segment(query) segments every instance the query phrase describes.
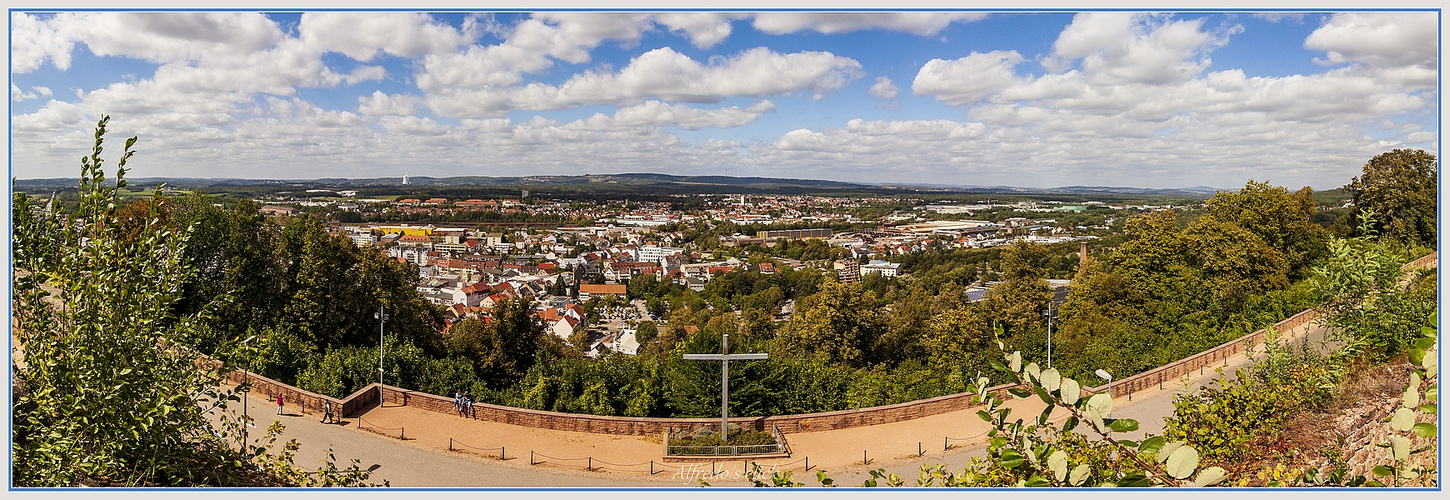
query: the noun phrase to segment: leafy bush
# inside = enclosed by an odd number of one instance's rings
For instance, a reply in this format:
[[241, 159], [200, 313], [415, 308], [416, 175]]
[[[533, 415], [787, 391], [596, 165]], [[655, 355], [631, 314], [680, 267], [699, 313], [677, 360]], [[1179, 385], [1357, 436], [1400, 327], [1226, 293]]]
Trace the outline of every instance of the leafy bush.
[[[107, 185], [101, 157], [108, 116], [98, 120], [91, 154], [83, 159], [78, 212], [26, 218], [16, 232], [17, 248], [27, 249], [15, 255], [14, 333], [20, 342], [15, 364], [16, 396], [12, 410], [13, 487], [116, 486], [363, 485], [369, 474], [354, 466], [338, 470], [329, 457], [314, 477], [291, 465], [295, 440], [274, 456], [270, 451], [281, 426], [276, 424], [265, 447], [238, 440], [242, 423], [225, 415], [225, 408], [244, 389], [220, 389], [222, 378], [232, 365], [198, 362], [194, 347], [208, 318], [205, 314], [176, 317], [171, 310], [192, 272], [183, 256], [188, 236], [166, 230], [151, 202], [149, 212], [125, 223], [117, 216], [118, 190], [125, 187], [126, 164], [137, 137], [127, 139], [113, 185]], [[235, 337], [217, 344], [223, 354], [237, 355], [240, 343]], [[15, 209], [29, 214], [28, 202]], [[212, 425], [220, 414], [221, 429]]]

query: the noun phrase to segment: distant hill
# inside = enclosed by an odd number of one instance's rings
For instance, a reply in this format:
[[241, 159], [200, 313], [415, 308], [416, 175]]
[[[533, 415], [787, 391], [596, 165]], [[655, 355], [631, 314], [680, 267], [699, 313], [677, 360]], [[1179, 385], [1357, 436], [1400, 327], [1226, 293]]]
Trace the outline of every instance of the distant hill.
[[[967, 186], [900, 183], [872, 184], [822, 180], [723, 176], [681, 176], [653, 173], [627, 173], [621, 174], [548, 175], [511, 177], [462, 176], [446, 177], [409, 176], [405, 187], [402, 176], [360, 179], [328, 178], [301, 180], [179, 178], [133, 178], [128, 180], [131, 190], [146, 189], [159, 183], [178, 189], [276, 188], [358, 190], [371, 192], [387, 187], [391, 191], [421, 188], [462, 188], [527, 189], [541, 194], [554, 193], [626, 194], [644, 189], [656, 194], [701, 193], [858, 194], [898, 195], [912, 193], [924, 195], [960, 195], [993, 194], [1013, 195], [1164, 196], [1194, 198], [1209, 197], [1218, 189], [1204, 186], [1168, 189], [1098, 186], [1071, 186], [1051, 188], [1037, 188], [1006, 186]], [[15, 180], [14, 189], [32, 192], [75, 189], [78, 180], [68, 178]]]

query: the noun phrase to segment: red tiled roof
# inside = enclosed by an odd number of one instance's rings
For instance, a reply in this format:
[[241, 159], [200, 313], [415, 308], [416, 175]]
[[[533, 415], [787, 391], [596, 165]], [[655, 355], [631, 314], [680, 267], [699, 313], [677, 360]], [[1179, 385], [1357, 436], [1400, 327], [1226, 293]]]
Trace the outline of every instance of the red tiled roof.
[[540, 310], [536, 310], [534, 314], [538, 316], [543, 320], [551, 323], [556, 321], [563, 317], [557, 309], [551, 308]]
[[627, 289], [626, 285], [620, 284], [615, 285], [601, 284], [580, 284], [580, 293], [601, 294], [618, 294], [622, 295], [627, 293]]

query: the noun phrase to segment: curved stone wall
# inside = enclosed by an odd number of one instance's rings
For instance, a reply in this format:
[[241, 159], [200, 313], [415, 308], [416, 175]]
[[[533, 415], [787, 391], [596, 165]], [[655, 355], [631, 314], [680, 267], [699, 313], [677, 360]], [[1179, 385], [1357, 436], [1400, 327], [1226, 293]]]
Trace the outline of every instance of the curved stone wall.
[[[867, 408], [806, 414], [765, 417], [737, 417], [729, 420], [747, 429], [766, 430], [774, 426], [787, 433], [822, 431], [897, 422], [973, 408], [972, 393], [960, 393], [927, 399]], [[712, 418], [660, 418], [604, 416], [562, 413], [475, 403], [476, 419], [522, 426], [557, 430], [626, 435], [652, 435], [670, 431], [718, 425], [719, 420]], [[374, 383], [341, 400], [299, 389], [256, 374], [248, 374], [255, 392], [271, 397], [280, 392], [287, 403], [310, 413], [321, 412], [322, 401], [332, 401], [344, 416], [355, 416], [378, 404], [380, 396], [382, 404], [408, 406], [444, 413], [453, 413], [453, 398], [428, 394]], [[1259, 330], [1202, 352], [1160, 367], [1112, 383], [1114, 396], [1132, 394], [1171, 382], [1192, 372], [1221, 364], [1229, 357], [1263, 343], [1266, 330]], [[1274, 325], [1279, 332], [1286, 332], [1314, 321], [1319, 316], [1312, 310], [1305, 310]], [[1436, 252], [1406, 265], [1406, 267], [1434, 267], [1438, 261]], [[1003, 396], [1012, 385], [999, 385], [988, 390]], [[243, 376], [239, 371], [227, 374], [232, 383], [241, 383]], [[1084, 389], [1085, 393], [1093, 394], [1109, 390], [1106, 385]]]

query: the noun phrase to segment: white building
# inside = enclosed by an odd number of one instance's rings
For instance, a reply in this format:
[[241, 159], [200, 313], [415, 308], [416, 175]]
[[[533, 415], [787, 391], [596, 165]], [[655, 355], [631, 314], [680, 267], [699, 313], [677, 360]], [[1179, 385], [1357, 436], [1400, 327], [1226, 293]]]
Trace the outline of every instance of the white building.
[[860, 275], [864, 276], [870, 273], [879, 273], [884, 277], [890, 278], [898, 276], [898, 270], [901, 264], [877, 260], [872, 260], [869, 264], [861, 265], [859, 269]]
[[648, 262], [656, 262], [660, 263], [662, 267], [665, 267], [664, 258], [674, 254], [684, 253], [682, 248], [665, 247], [654, 245], [646, 245], [638, 248], [638, 253], [639, 261]]
[[362, 231], [358, 232], [353, 232], [348, 235], [357, 246], [369, 246], [376, 243], [376, 237], [371, 232]]
[[633, 355], [637, 354], [640, 345], [636, 337], [636, 329], [626, 328], [621, 331], [612, 346], [615, 351], [629, 355]]

